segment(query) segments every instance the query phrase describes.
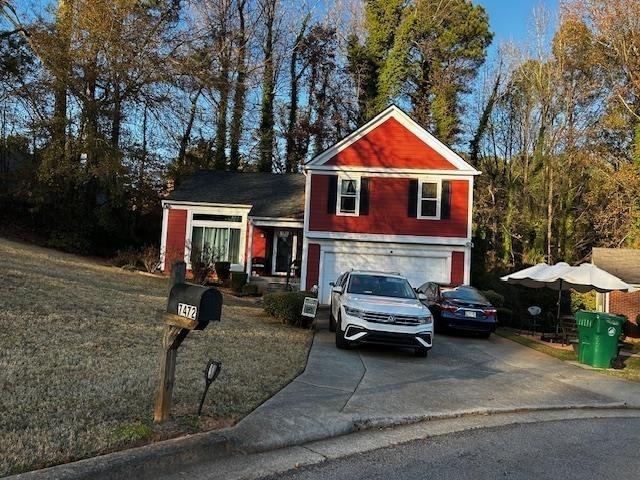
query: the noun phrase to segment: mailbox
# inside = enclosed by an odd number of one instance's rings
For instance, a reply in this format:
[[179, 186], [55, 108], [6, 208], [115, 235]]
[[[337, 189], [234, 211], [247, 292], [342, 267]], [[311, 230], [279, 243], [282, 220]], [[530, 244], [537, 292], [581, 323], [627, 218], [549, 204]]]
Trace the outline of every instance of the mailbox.
[[203, 330], [212, 321], [220, 321], [221, 317], [222, 303], [222, 295], [217, 289], [185, 283], [181, 283], [173, 286], [170, 292], [168, 301], [167, 310], [168, 313], [189, 319], [197, 322], [196, 330]]

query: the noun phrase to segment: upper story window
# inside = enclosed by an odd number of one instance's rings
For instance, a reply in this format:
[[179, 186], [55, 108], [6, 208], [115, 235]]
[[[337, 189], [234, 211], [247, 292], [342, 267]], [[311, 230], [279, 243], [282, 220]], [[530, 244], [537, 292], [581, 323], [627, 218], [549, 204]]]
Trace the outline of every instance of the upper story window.
[[417, 206], [418, 218], [431, 219], [440, 219], [441, 205], [441, 196], [442, 187], [440, 181], [432, 179], [420, 179], [418, 187], [418, 204]]
[[338, 179], [338, 190], [336, 212], [339, 215], [351, 215], [356, 216], [358, 215], [360, 199], [360, 188], [358, 179], [354, 179], [340, 176]]

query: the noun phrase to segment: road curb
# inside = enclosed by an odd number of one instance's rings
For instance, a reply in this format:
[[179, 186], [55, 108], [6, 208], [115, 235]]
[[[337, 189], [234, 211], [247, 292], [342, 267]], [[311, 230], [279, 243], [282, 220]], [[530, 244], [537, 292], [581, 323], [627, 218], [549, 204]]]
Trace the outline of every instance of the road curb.
[[112, 453], [7, 477], [7, 480], [42, 480], [46, 479], [69, 480], [89, 479], [94, 480], [116, 480], [154, 478], [178, 468], [203, 462], [219, 460], [233, 454], [232, 449], [227, 439], [218, 432], [206, 432], [177, 438], [135, 448]]
[[[58, 480], [74, 480], [85, 479], [98, 480], [153, 479], [169, 473], [202, 463], [218, 461], [236, 454], [261, 453], [317, 442], [334, 438], [324, 435], [310, 436], [302, 442], [276, 446], [272, 445], [240, 450], [225, 436], [225, 432], [231, 432], [233, 427], [225, 430], [195, 434], [74, 462], [7, 477], [7, 480], [41, 480], [54, 478]], [[514, 408], [474, 409], [442, 414], [421, 415], [406, 417], [390, 417], [375, 419], [354, 419], [351, 426], [337, 437], [367, 430], [400, 427], [423, 422], [461, 418], [466, 417], [568, 410], [618, 410], [635, 409], [622, 402], [594, 405], [587, 404], [527, 406]]]

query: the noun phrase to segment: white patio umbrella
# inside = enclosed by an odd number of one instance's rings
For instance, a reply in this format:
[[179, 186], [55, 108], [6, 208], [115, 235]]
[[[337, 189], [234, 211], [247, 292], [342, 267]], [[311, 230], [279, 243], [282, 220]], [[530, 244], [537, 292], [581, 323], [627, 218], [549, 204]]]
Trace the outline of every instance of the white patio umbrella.
[[512, 284], [522, 285], [532, 288], [548, 288], [559, 291], [558, 301], [557, 320], [560, 316], [560, 306], [562, 291], [573, 289], [582, 293], [595, 290], [601, 293], [615, 291], [633, 292], [638, 290], [616, 277], [592, 264], [585, 263], [574, 267], [562, 261], [552, 266], [542, 263], [502, 277], [501, 280]]

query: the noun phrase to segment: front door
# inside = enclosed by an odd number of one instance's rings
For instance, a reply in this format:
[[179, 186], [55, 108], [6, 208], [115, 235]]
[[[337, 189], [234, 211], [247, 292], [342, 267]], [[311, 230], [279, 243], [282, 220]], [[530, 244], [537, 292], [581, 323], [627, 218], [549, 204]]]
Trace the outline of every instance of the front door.
[[273, 252], [273, 274], [286, 274], [293, 260], [293, 254], [296, 250], [297, 236], [290, 230], [285, 230], [275, 229], [274, 233]]

